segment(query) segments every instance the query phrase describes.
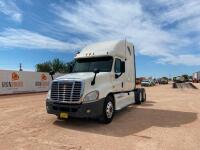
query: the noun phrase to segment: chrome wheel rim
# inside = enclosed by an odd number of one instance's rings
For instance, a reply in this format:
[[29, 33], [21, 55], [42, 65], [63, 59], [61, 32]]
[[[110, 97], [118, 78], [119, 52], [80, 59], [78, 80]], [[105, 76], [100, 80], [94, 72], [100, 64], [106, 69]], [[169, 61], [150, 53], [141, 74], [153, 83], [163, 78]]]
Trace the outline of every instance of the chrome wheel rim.
[[142, 92], [140, 92], [140, 103], [142, 100]]
[[146, 95], [144, 91], [143, 96], [143, 100], [147, 99], [146, 98]]
[[112, 102], [108, 102], [106, 108], [106, 114], [107, 118], [110, 118], [108, 119], [112, 118], [113, 112], [113, 106]]

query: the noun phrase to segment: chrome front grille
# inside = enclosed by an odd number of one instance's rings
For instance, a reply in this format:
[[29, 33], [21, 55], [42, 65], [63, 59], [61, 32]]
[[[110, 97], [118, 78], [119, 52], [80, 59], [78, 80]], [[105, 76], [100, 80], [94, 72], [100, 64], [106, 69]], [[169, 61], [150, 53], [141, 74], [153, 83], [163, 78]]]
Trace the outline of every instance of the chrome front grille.
[[65, 102], [74, 103], [79, 102], [82, 94], [82, 86], [83, 88], [82, 82], [78, 81], [55, 81], [52, 83], [51, 90], [51, 99], [54, 101], [61, 101]]

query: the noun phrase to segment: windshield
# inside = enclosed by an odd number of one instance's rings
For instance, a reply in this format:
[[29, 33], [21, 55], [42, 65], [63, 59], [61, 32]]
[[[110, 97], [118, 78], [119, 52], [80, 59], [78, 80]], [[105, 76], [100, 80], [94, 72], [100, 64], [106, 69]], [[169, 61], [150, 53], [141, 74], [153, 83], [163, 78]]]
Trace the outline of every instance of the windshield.
[[144, 80], [141, 82], [149, 82], [149, 80]]
[[85, 58], [77, 59], [75, 60], [75, 64], [72, 72], [93, 72], [96, 67], [97, 70], [98, 68], [100, 72], [111, 72], [112, 67], [113, 59], [112, 57], [99, 57], [97, 58]]

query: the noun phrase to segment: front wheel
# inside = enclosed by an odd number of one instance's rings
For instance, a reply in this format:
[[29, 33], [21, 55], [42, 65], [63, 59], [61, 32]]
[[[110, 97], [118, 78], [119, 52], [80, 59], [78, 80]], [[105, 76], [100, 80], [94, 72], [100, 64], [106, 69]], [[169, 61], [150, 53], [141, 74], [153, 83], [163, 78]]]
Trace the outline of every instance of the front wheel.
[[107, 124], [111, 122], [114, 116], [115, 110], [114, 102], [114, 98], [111, 96], [107, 96], [105, 100], [103, 109], [103, 113], [100, 119], [100, 122]]

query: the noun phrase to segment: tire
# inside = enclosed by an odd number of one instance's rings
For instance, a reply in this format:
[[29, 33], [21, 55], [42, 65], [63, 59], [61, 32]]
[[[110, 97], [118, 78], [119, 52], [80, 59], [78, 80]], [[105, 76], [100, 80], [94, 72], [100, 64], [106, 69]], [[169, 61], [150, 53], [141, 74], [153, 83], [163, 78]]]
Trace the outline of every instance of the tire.
[[145, 89], [141, 89], [142, 97], [142, 101], [140, 102], [146, 102], [146, 93]]
[[103, 113], [99, 120], [101, 123], [107, 124], [111, 122], [112, 122], [115, 112], [114, 98], [110, 95], [106, 97], [105, 100], [103, 108]]
[[142, 93], [140, 89], [137, 89], [136, 93], [135, 91], [135, 104], [136, 104], [140, 105], [142, 101]]

